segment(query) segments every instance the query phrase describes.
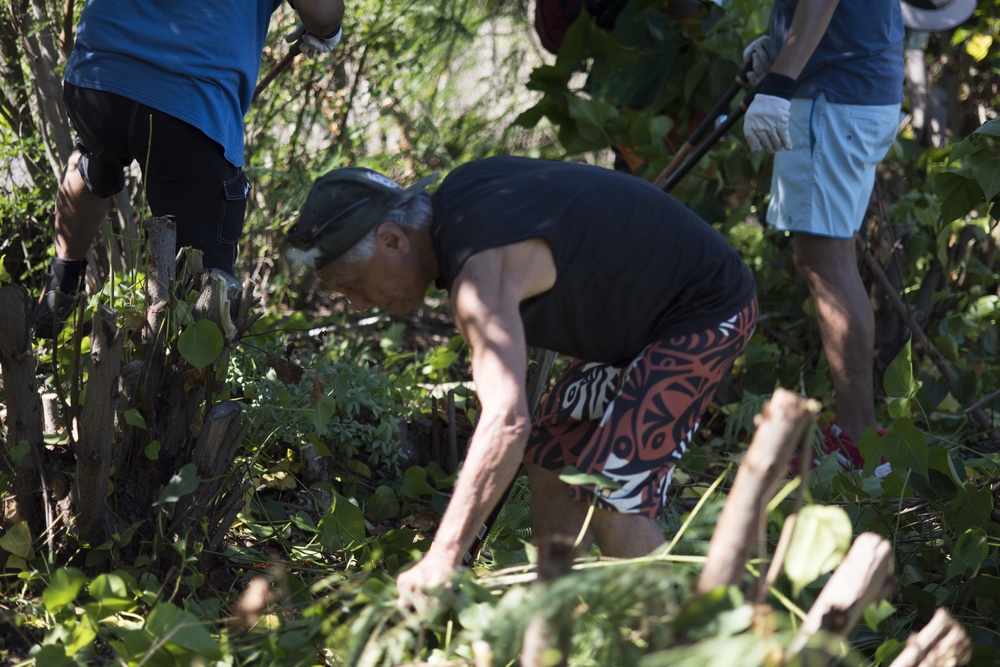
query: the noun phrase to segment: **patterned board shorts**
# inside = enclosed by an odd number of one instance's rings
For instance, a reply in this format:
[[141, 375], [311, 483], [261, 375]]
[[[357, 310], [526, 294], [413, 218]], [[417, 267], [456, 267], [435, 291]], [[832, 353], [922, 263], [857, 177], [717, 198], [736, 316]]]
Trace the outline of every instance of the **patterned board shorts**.
[[[534, 417], [533, 429], [526, 448], [525, 461], [559, 473], [570, 464], [583, 473], [604, 475], [621, 485], [617, 490], [601, 489], [598, 507], [657, 519], [666, 507], [667, 490], [676, 464], [686, 450], [717, 387], [753, 334], [757, 313], [755, 298], [738, 314], [704, 331], [666, 338], [650, 345], [629, 364], [618, 366], [574, 360], [556, 382]], [[574, 485], [569, 487], [571, 498], [590, 504], [595, 497], [594, 485]]]

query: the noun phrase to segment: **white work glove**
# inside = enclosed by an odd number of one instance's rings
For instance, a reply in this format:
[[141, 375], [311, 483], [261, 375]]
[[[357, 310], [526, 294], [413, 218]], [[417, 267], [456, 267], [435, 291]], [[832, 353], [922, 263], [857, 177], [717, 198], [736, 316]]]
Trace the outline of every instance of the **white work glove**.
[[751, 68], [747, 73], [747, 81], [754, 88], [770, 70], [773, 63], [773, 56], [771, 52], [771, 41], [769, 35], [763, 35], [752, 42], [743, 50], [743, 59], [745, 64], [750, 64]]
[[286, 43], [293, 43], [300, 40], [300, 49], [302, 54], [308, 57], [314, 57], [321, 53], [328, 53], [334, 50], [340, 42], [342, 37], [342, 27], [333, 36], [326, 38], [319, 37], [306, 31], [305, 27], [300, 23], [296, 29], [285, 38]]
[[752, 151], [766, 150], [772, 152], [783, 149], [792, 149], [792, 144], [789, 131], [790, 100], [775, 96], [757, 93], [754, 97], [744, 116], [744, 135], [749, 146]]

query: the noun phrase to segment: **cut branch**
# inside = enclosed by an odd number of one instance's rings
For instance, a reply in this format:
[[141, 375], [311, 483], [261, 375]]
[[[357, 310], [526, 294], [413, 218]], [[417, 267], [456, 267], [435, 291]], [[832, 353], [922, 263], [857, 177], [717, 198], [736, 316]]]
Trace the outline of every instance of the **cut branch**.
[[[791, 643], [786, 654], [787, 661], [808, 647], [812, 637], [821, 632], [848, 637], [866, 609], [870, 604], [885, 599], [891, 592], [895, 584], [892, 574], [893, 566], [893, 546], [884, 538], [874, 533], [866, 532], [858, 536], [842, 562], [831, 576], [810, 610], [798, 634]], [[810, 652], [808, 664], [819, 666], [832, 662], [837, 656], [825, 651]]]
[[812, 430], [819, 405], [816, 401], [804, 399], [790, 391], [778, 388], [757, 418], [757, 430], [737, 474], [709, 546], [706, 563], [699, 577], [696, 589], [697, 593], [704, 593], [719, 586], [737, 585], [741, 582], [749, 554], [762, 523], [766, 518], [766, 507], [786, 473], [789, 460], [799, 445], [804, 443]]

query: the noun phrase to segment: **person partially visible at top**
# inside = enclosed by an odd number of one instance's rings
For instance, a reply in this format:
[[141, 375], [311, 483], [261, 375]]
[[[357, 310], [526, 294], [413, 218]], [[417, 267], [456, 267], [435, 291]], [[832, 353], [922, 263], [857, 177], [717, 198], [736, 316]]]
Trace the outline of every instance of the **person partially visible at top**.
[[874, 351], [874, 314], [858, 268], [857, 239], [870, 200], [877, 166], [895, 140], [903, 97], [903, 25], [899, 0], [773, 0], [769, 34], [757, 39], [745, 49], [744, 59], [755, 66], [752, 83], [761, 83], [744, 117], [744, 135], [751, 150], [775, 153], [766, 220], [772, 227], [791, 234], [795, 264], [813, 299], [835, 397], [836, 421], [824, 429], [824, 454], [837, 453], [845, 467], [860, 468], [864, 462], [856, 443], [868, 428], [876, 428], [873, 373]]
[[[34, 315], [36, 337], [53, 339], [60, 332], [85, 281], [86, 256], [108, 212], [110, 197], [124, 189], [124, 169], [136, 160], [142, 171], [144, 192], [153, 216], [174, 216], [178, 247], [192, 247], [203, 252], [203, 267], [233, 273], [251, 183], [244, 172], [244, 117], [251, 103], [271, 16], [283, 0], [88, 0], [82, 11], [73, 50], [64, 75], [64, 100], [76, 138], [76, 147], [62, 174], [55, 207], [55, 255], [47, 284]], [[310, 55], [332, 51], [342, 38], [343, 0], [294, 0], [293, 6], [302, 24], [296, 34], [303, 52]]]
[[[315, 269], [321, 282], [361, 311], [374, 307], [400, 313], [419, 307], [432, 284], [449, 292], [451, 315], [471, 349], [472, 372], [481, 412], [451, 499], [430, 548], [417, 565], [397, 577], [402, 603], [421, 605], [426, 591], [446, 581], [463, 560], [479, 529], [525, 463], [531, 489], [531, 526], [534, 540], [578, 536], [592, 503], [597, 503], [588, 534], [605, 556], [633, 557], [647, 554], [665, 542], [657, 521], [666, 506], [670, 480], [720, 382], [748, 342], [756, 322], [755, 280], [744, 262], [716, 229], [652, 184], [630, 175], [593, 166], [506, 156], [469, 162], [453, 170], [432, 196], [423, 190], [436, 175], [405, 189], [378, 172], [360, 168], [338, 168], [317, 179], [288, 238], [291, 260]], [[525, 388], [529, 345], [573, 357], [532, 419]], [[605, 489], [592, 484], [566, 484], [558, 475], [569, 467], [611, 480]]]

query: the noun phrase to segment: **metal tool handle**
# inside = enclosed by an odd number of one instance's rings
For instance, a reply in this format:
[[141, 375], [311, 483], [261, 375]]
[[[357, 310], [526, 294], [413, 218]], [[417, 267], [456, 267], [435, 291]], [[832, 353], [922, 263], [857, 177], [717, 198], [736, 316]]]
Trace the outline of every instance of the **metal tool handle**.
[[269, 84], [289, 67], [295, 59], [301, 52], [301, 41], [296, 41], [291, 46], [288, 52], [258, 83], [255, 88], [252, 99], [255, 100], [262, 91], [267, 88]]

